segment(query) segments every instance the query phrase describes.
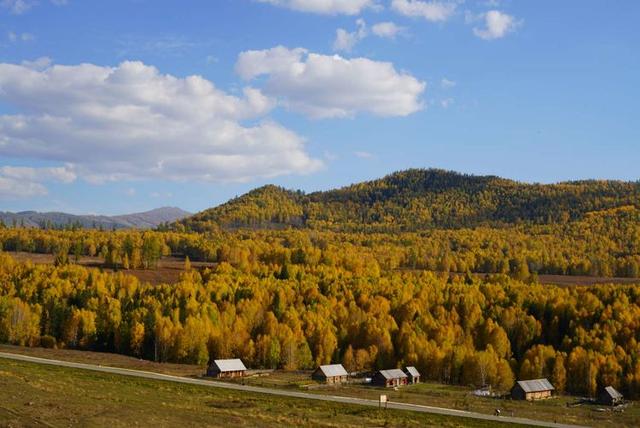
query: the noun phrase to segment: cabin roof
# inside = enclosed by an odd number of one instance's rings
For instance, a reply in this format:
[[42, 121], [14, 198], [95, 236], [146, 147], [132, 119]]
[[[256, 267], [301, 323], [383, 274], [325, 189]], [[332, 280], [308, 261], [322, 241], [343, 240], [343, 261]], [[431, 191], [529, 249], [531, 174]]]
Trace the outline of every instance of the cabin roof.
[[517, 384], [527, 393], [535, 392], [550, 391], [555, 390], [554, 386], [550, 383], [548, 379], [544, 378], [542, 379], [538, 379], [517, 381]]
[[420, 374], [417, 369], [413, 366], [407, 366], [405, 371], [413, 377], [417, 377], [421, 375]]
[[387, 370], [381, 370], [377, 373], [380, 373], [386, 380], [392, 379], [407, 378], [407, 375], [400, 369], [389, 369]]
[[326, 377], [347, 376], [348, 374], [347, 372], [341, 364], [333, 364], [329, 365], [322, 365], [318, 368]]
[[244, 371], [248, 370], [240, 359], [217, 359], [219, 360], [214, 360], [213, 364], [222, 372]]
[[623, 395], [614, 388], [612, 386], [608, 386], [604, 388], [605, 393], [609, 395], [611, 398], [615, 399], [619, 399], [623, 398]]

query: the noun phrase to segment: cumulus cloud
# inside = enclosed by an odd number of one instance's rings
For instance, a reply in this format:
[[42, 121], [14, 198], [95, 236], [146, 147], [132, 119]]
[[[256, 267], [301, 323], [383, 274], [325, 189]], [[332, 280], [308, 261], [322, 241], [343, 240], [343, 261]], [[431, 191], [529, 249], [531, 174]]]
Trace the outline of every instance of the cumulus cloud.
[[[0, 0], [0, 6], [8, 10], [11, 14], [19, 15], [24, 13], [30, 10], [33, 6], [37, 4], [37, 0]], [[63, 6], [67, 4], [67, 0], [51, 0], [51, 3], [57, 6]]]
[[35, 40], [35, 36], [33, 34], [29, 33], [16, 33], [10, 30], [7, 34], [7, 38], [11, 43], [24, 42], [30, 42], [34, 40]]
[[34, 1], [24, 0], [3, 0], [0, 2], [0, 6], [9, 10], [13, 14], [20, 14], [24, 13], [30, 9], [34, 5]]
[[432, 22], [440, 22], [447, 21], [454, 13], [456, 9], [456, 3], [448, 1], [433, 1], [411, 0], [392, 0], [391, 7], [393, 10], [402, 15], [412, 17], [420, 17]]
[[455, 81], [447, 79], [448, 78], [442, 78], [440, 84], [443, 89], [450, 89], [456, 86], [457, 84]]
[[475, 27], [473, 30], [474, 34], [478, 37], [485, 40], [492, 40], [501, 38], [514, 31], [521, 23], [512, 16], [497, 10], [491, 10], [479, 16], [484, 21], [485, 27], [481, 28]]
[[399, 34], [405, 31], [404, 27], [399, 26], [392, 22], [380, 22], [372, 26], [372, 33], [379, 37], [385, 38], [389, 38], [393, 39]]
[[38, 70], [42, 70], [48, 67], [52, 64], [52, 62], [51, 58], [44, 56], [40, 57], [35, 60], [31, 61], [27, 60], [21, 62], [22, 65], [28, 68]]
[[353, 154], [357, 157], [361, 159], [370, 159], [374, 157], [375, 156], [371, 153], [366, 151], [357, 151]]
[[[350, 52], [357, 43], [369, 36], [369, 31], [365, 22], [362, 18], [356, 21], [357, 28], [355, 31], [351, 32], [341, 28], [336, 31], [336, 37], [333, 46], [334, 51], [339, 51]], [[394, 39], [398, 34], [407, 30], [403, 27], [398, 26], [392, 22], [382, 22], [373, 25], [371, 28], [371, 33], [378, 37]]]
[[350, 52], [355, 45], [361, 40], [365, 38], [367, 34], [366, 24], [364, 20], [359, 19], [356, 21], [357, 29], [353, 32], [349, 32], [346, 30], [341, 28], [336, 31], [336, 38], [333, 45], [333, 49], [336, 51], [343, 51]]
[[66, 165], [62, 167], [39, 167], [41, 168], [27, 167], [5, 166], [0, 167], [0, 198], [9, 199], [27, 198], [37, 196], [42, 196], [47, 194], [47, 188], [41, 183], [54, 181], [65, 183], [70, 183], [76, 180], [76, 176], [72, 166]]
[[298, 11], [314, 13], [320, 14], [335, 15], [341, 14], [346, 15], [355, 15], [359, 14], [364, 10], [368, 8], [372, 8], [376, 9], [380, 7], [376, 0], [256, 0], [259, 2], [266, 3]]
[[268, 50], [245, 51], [240, 54], [236, 66], [236, 71], [243, 79], [250, 80], [260, 76], [266, 76], [264, 87], [265, 93], [278, 98], [280, 102], [291, 110], [300, 112], [315, 118], [350, 117], [360, 112], [367, 112], [379, 116], [406, 116], [419, 110], [424, 106], [420, 98], [426, 87], [425, 83], [404, 72], [398, 72], [391, 63], [375, 61], [365, 58], [346, 59], [338, 55], [329, 56], [309, 52], [303, 48], [292, 49], [279, 46]]
[[445, 109], [449, 108], [450, 106], [454, 104], [454, 99], [452, 98], [447, 98], [440, 101], [440, 103], [441, 107]]
[[28, 198], [38, 196], [43, 196], [47, 194], [47, 189], [40, 183], [18, 180], [0, 175], [0, 199], [15, 199]]
[[[241, 96], [231, 95], [215, 87], [213, 83], [199, 76], [182, 78], [162, 74], [155, 68], [140, 62], [124, 62], [115, 68], [88, 64], [68, 66], [54, 65], [41, 69], [28, 65], [0, 63], [0, 99], [18, 113], [0, 115], [0, 156], [58, 162], [79, 177], [92, 182], [101, 182], [109, 180], [157, 178], [180, 180], [237, 181], [318, 170], [323, 164], [307, 155], [302, 137], [280, 125], [262, 118], [275, 104], [258, 89], [246, 87]], [[5, 179], [15, 177], [17, 170], [4, 170]], [[19, 170], [25, 176], [29, 171]], [[243, 124], [250, 119], [251, 125]]]
[[40, 168], [7, 166], [0, 167], [0, 176], [17, 180], [34, 182], [55, 181], [66, 183], [70, 183], [76, 180], [76, 175], [71, 165], [60, 167], [44, 167]]

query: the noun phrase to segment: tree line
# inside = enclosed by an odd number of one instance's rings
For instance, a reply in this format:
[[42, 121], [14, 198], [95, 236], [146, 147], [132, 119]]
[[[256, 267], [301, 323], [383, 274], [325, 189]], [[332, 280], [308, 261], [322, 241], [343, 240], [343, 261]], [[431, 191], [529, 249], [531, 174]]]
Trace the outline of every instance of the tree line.
[[640, 393], [640, 289], [636, 286], [609, 285], [565, 288], [526, 283], [501, 275], [453, 278], [428, 272], [381, 271], [369, 266], [357, 273], [334, 265], [262, 264], [259, 271], [250, 274], [225, 262], [203, 272], [187, 267], [178, 283], [152, 286], [123, 273], [106, 273], [73, 265], [58, 266], [16, 262], [7, 254], [0, 254], [0, 341], [22, 345], [58, 347], [115, 352], [154, 360], [204, 364], [212, 358], [240, 357], [251, 367], [305, 369], [332, 362], [342, 362], [352, 372], [415, 364], [426, 378], [448, 383], [480, 386], [488, 384], [505, 391], [518, 379], [549, 377], [559, 391], [591, 395], [609, 384], [636, 398]]
[[272, 185], [261, 187], [217, 207], [209, 209], [176, 223], [175, 230], [205, 232], [219, 229], [300, 227], [318, 230], [330, 230], [344, 232], [415, 232], [428, 229], [445, 229], [474, 228], [480, 226], [500, 227], [517, 224], [562, 224], [583, 219], [588, 213], [620, 208], [626, 206], [640, 208], [640, 182], [602, 181], [579, 181], [554, 184], [527, 184], [490, 176], [474, 176], [433, 169], [414, 169], [395, 173], [380, 179], [352, 185], [341, 189], [305, 194], [299, 191], [291, 191]]
[[636, 278], [640, 276], [640, 211], [632, 206], [586, 214], [583, 219], [564, 224], [444, 229], [397, 233], [350, 233], [301, 229], [263, 230], [240, 229], [236, 231], [217, 230], [204, 233], [193, 233], [169, 231], [131, 231], [68, 230], [64, 231], [12, 228], [0, 229], [0, 246], [6, 250], [53, 254], [62, 263], [84, 256], [100, 257], [108, 267], [127, 269], [155, 267], [160, 257], [172, 254], [187, 256], [193, 261], [226, 262], [248, 273], [260, 271], [262, 264], [334, 265], [356, 272], [366, 263], [384, 271], [406, 269], [465, 274], [506, 274], [518, 279], [534, 281], [538, 274], [577, 275]]

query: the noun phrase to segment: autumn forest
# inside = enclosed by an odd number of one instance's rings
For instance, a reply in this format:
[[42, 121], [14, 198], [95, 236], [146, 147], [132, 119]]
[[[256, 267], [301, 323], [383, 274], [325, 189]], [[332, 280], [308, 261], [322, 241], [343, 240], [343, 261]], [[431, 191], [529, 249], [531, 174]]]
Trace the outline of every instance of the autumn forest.
[[[351, 372], [414, 365], [429, 379], [446, 383], [480, 386], [487, 384], [506, 392], [516, 379], [548, 377], [559, 391], [592, 396], [603, 386], [612, 385], [634, 398], [640, 397], [640, 286], [617, 283], [616, 278], [640, 278], [640, 183], [592, 181], [544, 185], [523, 184], [493, 177], [476, 177], [435, 170], [411, 170], [334, 191], [305, 194], [267, 186], [186, 219], [148, 231], [108, 231], [73, 227], [22, 228], [18, 225], [0, 226], [0, 342], [22, 345], [108, 351], [159, 361], [205, 364], [212, 358], [238, 357], [255, 368], [310, 369], [321, 363], [340, 362]], [[170, 256], [182, 259], [184, 268], [177, 283], [150, 284], [128, 273], [134, 269], [155, 270], [160, 260]], [[541, 274], [602, 278], [599, 285], [555, 286], [539, 282]], [[17, 261], [11, 253], [53, 254], [53, 264]], [[101, 266], [89, 267], [75, 263], [82, 257], [98, 258]], [[210, 262], [206, 267], [194, 267], [195, 262]]]

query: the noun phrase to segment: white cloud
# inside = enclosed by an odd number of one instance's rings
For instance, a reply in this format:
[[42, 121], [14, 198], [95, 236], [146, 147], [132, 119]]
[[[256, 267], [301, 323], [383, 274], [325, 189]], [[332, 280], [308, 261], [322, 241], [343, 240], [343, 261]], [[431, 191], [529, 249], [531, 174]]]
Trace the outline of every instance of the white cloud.
[[16, 33], [10, 30], [7, 34], [7, 38], [11, 43], [24, 42], [30, 42], [34, 40], [35, 40], [35, 36], [33, 34], [29, 33]]
[[[356, 22], [357, 28], [355, 31], [351, 32], [341, 28], [336, 31], [336, 38], [333, 45], [334, 51], [339, 51], [350, 52], [356, 44], [368, 36], [369, 34], [365, 21], [359, 18]], [[377, 36], [383, 38], [394, 38], [400, 33], [405, 31], [405, 28], [398, 26], [392, 22], [382, 22], [374, 25], [371, 29], [372, 33]]]
[[517, 21], [513, 16], [503, 13], [497, 10], [491, 10], [480, 16], [484, 20], [485, 26], [484, 28], [474, 28], [473, 31], [476, 36], [485, 40], [492, 40], [501, 38], [514, 31], [521, 23], [521, 21]]
[[354, 32], [349, 32], [341, 28], [336, 31], [336, 38], [333, 45], [333, 49], [336, 51], [343, 51], [350, 52], [356, 44], [367, 36], [366, 22], [359, 18], [356, 22], [357, 28]]
[[298, 111], [315, 118], [350, 117], [360, 112], [368, 112], [378, 116], [406, 116], [419, 110], [424, 106], [420, 98], [426, 87], [425, 83], [406, 73], [397, 71], [391, 63], [374, 61], [366, 58], [345, 59], [338, 55], [331, 56], [311, 53], [301, 48], [293, 49], [280, 46], [266, 50], [248, 51], [240, 53], [235, 69], [242, 78], [250, 80], [263, 75], [267, 76], [264, 89], [267, 94], [276, 97], [290, 110]]
[[3, 0], [0, 2], [0, 6], [9, 10], [10, 13], [18, 15], [24, 13], [30, 9], [35, 3], [34, 1], [26, 0]]
[[[0, 6], [8, 10], [11, 14], [19, 15], [24, 13], [30, 10], [33, 6], [37, 4], [38, 2], [34, 0], [0, 0]], [[57, 6], [62, 6], [67, 4], [69, 2], [66, 0], [51, 0], [51, 3]]]
[[354, 152], [354, 154], [356, 157], [363, 159], [370, 159], [374, 157], [374, 156], [372, 153], [364, 151], [358, 151]]
[[53, 65], [41, 71], [24, 65], [0, 63], [0, 100], [20, 113], [0, 115], [0, 156], [52, 161], [66, 164], [79, 177], [92, 182], [111, 180], [157, 178], [177, 180], [234, 181], [314, 171], [322, 166], [322, 161], [311, 158], [305, 151], [303, 138], [274, 122], [264, 120], [246, 126], [241, 121], [261, 119], [275, 104], [258, 89], [245, 88], [242, 96], [229, 95], [198, 75], [182, 78], [162, 74], [155, 68], [139, 62], [124, 62], [116, 67], [105, 67], [89, 64], [70, 66]]
[[44, 56], [45, 57], [40, 57], [35, 60], [31, 61], [26, 60], [21, 62], [22, 65], [28, 68], [38, 70], [42, 70], [48, 67], [52, 64], [52, 62], [51, 58]]
[[23, 181], [39, 182], [50, 181], [57, 181], [65, 183], [70, 183], [76, 180], [76, 175], [71, 164], [63, 167], [41, 167], [43, 168], [26, 167], [4, 166], [0, 167], [0, 175], [5, 177]]
[[51, 181], [67, 183], [73, 182], [76, 178], [74, 171], [70, 166], [60, 167], [44, 167], [40, 168], [7, 166], [2, 166], [0, 169], [0, 198], [10, 199], [26, 198], [47, 195], [47, 188], [41, 183]]
[[391, 8], [398, 13], [405, 16], [416, 17], [420, 17], [432, 22], [447, 21], [454, 13], [456, 9], [456, 3], [449, 1], [433, 1], [411, 0], [392, 0]]
[[28, 198], [38, 196], [43, 196], [47, 194], [47, 189], [42, 184], [28, 181], [18, 180], [0, 175], [0, 199], [15, 199]]
[[454, 81], [450, 80], [446, 78], [442, 78], [440, 84], [443, 89], [450, 89], [456, 86], [458, 84]]
[[376, 0], [256, 0], [259, 2], [266, 3], [298, 11], [321, 14], [334, 15], [340, 14], [349, 15], [355, 15], [359, 14], [364, 10], [369, 8], [378, 9], [380, 6]]
[[447, 98], [440, 101], [440, 103], [441, 107], [445, 109], [449, 108], [450, 106], [454, 104], [454, 99], [452, 98]]
[[392, 22], [382, 22], [376, 24], [372, 26], [372, 31], [376, 36], [384, 38], [389, 38], [393, 39], [399, 34], [405, 31], [404, 27], [399, 26]]

